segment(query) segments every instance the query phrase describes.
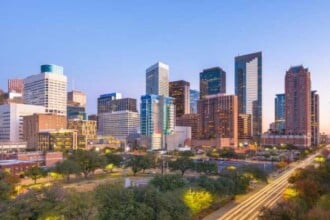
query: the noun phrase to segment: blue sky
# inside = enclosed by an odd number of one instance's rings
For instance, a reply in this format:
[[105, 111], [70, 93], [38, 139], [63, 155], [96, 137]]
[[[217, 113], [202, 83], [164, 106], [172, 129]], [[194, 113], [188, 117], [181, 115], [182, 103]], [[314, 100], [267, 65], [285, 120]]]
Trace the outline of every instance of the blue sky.
[[133, 97], [138, 99], [145, 91], [145, 69], [157, 61], [162, 61], [170, 65], [170, 80], [184, 79], [191, 82], [191, 88], [198, 89], [199, 72], [206, 67], [221, 66], [227, 73], [227, 93], [234, 94], [234, 56], [257, 51], [263, 51], [263, 89], [264, 131], [274, 117], [274, 94], [284, 92], [284, 73], [290, 66], [302, 64], [309, 69], [312, 75], [312, 88], [319, 91], [320, 97], [321, 131], [330, 132], [330, 94], [329, 90], [330, 76], [330, 1], [317, 0], [313, 1], [266, 1], [262, 0], [208, 1], [185, 0], [161, 1], [60, 1], [0, 1], [0, 88], [7, 90], [7, 78], [22, 77], [38, 73], [40, 64], [53, 63], [63, 66], [69, 81], [69, 89], [73, 87], [88, 93], [88, 113], [96, 113], [96, 99], [101, 93], [121, 92], [124, 97]]

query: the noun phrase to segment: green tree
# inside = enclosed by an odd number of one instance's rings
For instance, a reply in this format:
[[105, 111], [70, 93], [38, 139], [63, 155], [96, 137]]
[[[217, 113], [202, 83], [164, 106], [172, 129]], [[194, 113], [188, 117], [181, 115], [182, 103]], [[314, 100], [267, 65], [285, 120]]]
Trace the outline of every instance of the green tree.
[[150, 184], [154, 186], [158, 189], [163, 192], [170, 191], [186, 186], [186, 182], [182, 177], [182, 176], [175, 174], [167, 174], [165, 175], [156, 175], [150, 182]]
[[214, 162], [207, 161], [204, 161], [200, 162], [196, 162], [194, 168], [194, 170], [200, 173], [211, 174], [216, 174], [218, 171], [218, 167], [216, 163]]
[[171, 161], [169, 162], [169, 166], [171, 170], [180, 170], [181, 172], [182, 177], [186, 171], [190, 169], [193, 169], [194, 165], [193, 160], [188, 157], [180, 157], [175, 160], [176, 161]]
[[117, 167], [121, 166], [121, 165], [123, 161], [123, 157], [121, 155], [110, 153], [106, 154], [105, 153], [106, 163], [108, 164], [112, 164]]
[[141, 171], [142, 170], [141, 159], [142, 161], [142, 156], [141, 156], [134, 155], [130, 157], [126, 165], [126, 167], [131, 167], [134, 177], [135, 176], [137, 172]]
[[267, 176], [268, 176], [266, 172], [262, 169], [257, 166], [253, 165], [246, 165], [241, 167], [240, 170], [243, 174], [244, 175], [250, 176], [255, 179], [265, 182], [267, 182]]
[[204, 209], [210, 207], [213, 201], [212, 195], [208, 191], [200, 189], [199, 190], [195, 189], [189, 189], [184, 193], [183, 198], [183, 200], [186, 205], [190, 208], [193, 214], [197, 214]]
[[27, 170], [26, 169], [25, 175], [29, 177], [34, 180], [34, 184], [36, 184], [37, 180], [41, 178], [41, 177], [45, 177], [47, 174], [47, 172], [43, 169], [37, 166], [34, 166], [32, 167]]
[[86, 178], [91, 174], [98, 168], [99, 168], [103, 167], [105, 163], [104, 158], [100, 156], [97, 152], [90, 150], [92, 151], [88, 151], [80, 150], [80, 149], [73, 152], [69, 159], [73, 160], [74, 161], [79, 165], [81, 170], [83, 173], [85, 178]]
[[69, 160], [64, 160], [56, 164], [55, 171], [65, 176], [68, 183], [70, 180], [70, 175], [73, 174], [79, 175], [81, 172], [81, 170], [79, 164], [75, 161], [68, 159]]

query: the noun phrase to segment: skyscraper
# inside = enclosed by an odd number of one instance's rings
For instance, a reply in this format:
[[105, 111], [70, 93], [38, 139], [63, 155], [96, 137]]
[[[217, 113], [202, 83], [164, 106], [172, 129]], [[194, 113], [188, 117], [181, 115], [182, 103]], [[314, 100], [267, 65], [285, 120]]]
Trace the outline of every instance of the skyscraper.
[[189, 114], [190, 112], [190, 83], [186, 81], [182, 80], [178, 81], [173, 81], [169, 83], [169, 93], [170, 97], [174, 98], [174, 102], [176, 113], [176, 117], [180, 117], [185, 114]]
[[318, 91], [312, 91], [311, 94], [311, 144], [315, 146], [318, 146], [320, 141], [319, 142], [320, 137], [319, 126], [319, 95], [315, 93]]
[[87, 99], [86, 94], [81, 91], [75, 90], [68, 92], [67, 96], [68, 100], [68, 104], [75, 103], [77, 103], [79, 106], [86, 107], [86, 105]]
[[58, 66], [54, 65], [42, 65], [40, 74], [30, 76], [24, 79], [24, 103], [27, 104], [44, 106], [46, 109], [46, 113], [52, 113], [66, 116], [67, 112], [67, 77], [63, 73], [63, 67]]
[[275, 129], [278, 134], [283, 134], [285, 131], [285, 94], [277, 94], [275, 100]]
[[141, 108], [140, 113], [141, 125], [140, 123], [141, 131], [141, 135], [145, 135], [147, 147], [153, 150], [162, 149], [166, 149], [165, 139], [165, 135], [173, 134], [175, 125], [174, 99], [170, 97], [160, 96], [150, 94], [152, 95], [147, 95], [141, 96]]
[[231, 95], [218, 94], [214, 95], [207, 96], [200, 100], [198, 104], [198, 112], [200, 115], [200, 129], [202, 137], [207, 139], [212, 138], [227, 138], [232, 140], [232, 145], [237, 147], [238, 129], [238, 115], [237, 100], [237, 96]]
[[195, 90], [190, 90], [190, 113], [195, 114], [193, 113], [197, 113], [198, 100], [199, 100], [200, 95], [199, 91]]
[[168, 97], [169, 95], [169, 66], [166, 64], [159, 62], [157, 62], [157, 63], [153, 65], [146, 69], [146, 94], [151, 95], [151, 94], [158, 95], [162, 95]]
[[122, 97], [121, 93], [111, 93], [107, 94], [101, 94], [97, 100], [97, 112], [98, 114], [107, 112], [111, 112], [111, 101], [119, 99], [123, 98]]
[[204, 69], [200, 74], [200, 97], [201, 99], [208, 95], [213, 95], [221, 93], [226, 93], [226, 72], [222, 69], [219, 67], [213, 67], [215, 68]]
[[235, 57], [235, 93], [238, 97], [238, 105], [239, 113], [252, 115], [252, 135], [258, 139], [262, 132], [262, 52], [258, 52], [254, 53]]
[[311, 84], [310, 73], [308, 69], [301, 66], [296, 66], [291, 68], [286, 72], [285, 79], [285, 102], [286, 130], [286, 134], [299, 135], [307, 135], [309, 138], [311, 134]]

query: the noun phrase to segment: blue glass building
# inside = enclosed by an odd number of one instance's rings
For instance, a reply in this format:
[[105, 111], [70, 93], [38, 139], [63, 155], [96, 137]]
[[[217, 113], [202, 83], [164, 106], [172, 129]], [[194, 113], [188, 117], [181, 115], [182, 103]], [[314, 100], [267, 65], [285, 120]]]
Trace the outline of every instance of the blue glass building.
[[45, 65], [41, 65], [41, 73], [45, 73], [46, 72], [59, 74], [63, 75], [64, 70], [62, 66], [60, 66], [52, 64], [43, 64]]
[[215, 68], [204, 69], [200, 74], [200, 96], [201, 100], [204, 96], [211, 95], [222, 93], [226, 93], [226, 72], [222, 69], [219, 67], [213, 67]]
[[190, 90], [190, 113], [197, 113], [198, 99], [199, 101], [200, 96], [200, 92], [196, 90]]
[[262, 130], [262, 52], [257, 52], [255, 53], [249, 54], [235, 57], [235, 93], [238, 97], [238, 109], [240, 114], [252, 114], [252, 135], [256, 138], [260, 137]]
[[275, 98], [275, 126], [276, 132], [280, 134], [284, 134], [285, 132], [285, 94], [277, 94]]

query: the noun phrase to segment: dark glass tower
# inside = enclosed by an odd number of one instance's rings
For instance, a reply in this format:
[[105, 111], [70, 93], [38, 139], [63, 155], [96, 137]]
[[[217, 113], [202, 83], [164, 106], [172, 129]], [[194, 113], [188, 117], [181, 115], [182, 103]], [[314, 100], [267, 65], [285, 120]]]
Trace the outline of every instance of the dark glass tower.
[[276, 132], [280, 134], [284, 134], [285, 132], [285, 94], [277, 94], [275, 100], [275, 124]]
[[200, 74], [200, 97], [201, 99], [208, 95], [212, 95], [222, 93], [226, 93], [226, 72], [222, 69], [219, 67], [213, 67], [215, 68], [204, 69]]
[[262, 132], [262, 52], [257, 52], [255, 53], [249, 54], [235, 57], [235, 93], [238, 97], [238, 108], [240, 114], [252, 114], [252, 136], [257, 139], [259, 138]]

